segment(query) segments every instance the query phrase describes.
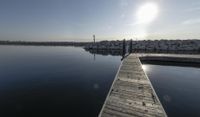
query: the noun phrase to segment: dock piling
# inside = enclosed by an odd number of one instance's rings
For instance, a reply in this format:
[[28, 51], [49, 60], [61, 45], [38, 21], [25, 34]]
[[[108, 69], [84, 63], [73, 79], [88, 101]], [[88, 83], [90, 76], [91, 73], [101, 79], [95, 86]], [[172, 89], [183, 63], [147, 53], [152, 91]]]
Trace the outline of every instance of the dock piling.
[[129, 48], [129, 53], [132, 53], [132, 40], [131, 38], [129, 45], [130, 43]]
[[122, 48], [122, 56], [124, 57], [126, 53], [126, 40], [124, 38]]

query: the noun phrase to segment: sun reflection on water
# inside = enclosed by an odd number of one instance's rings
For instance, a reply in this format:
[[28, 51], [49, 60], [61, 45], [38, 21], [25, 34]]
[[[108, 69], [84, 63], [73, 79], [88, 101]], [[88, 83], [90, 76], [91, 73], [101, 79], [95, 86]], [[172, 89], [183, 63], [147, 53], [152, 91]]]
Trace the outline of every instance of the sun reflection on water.
[[142, 69], [145, 71], [149, 71], [149, 67], [146, 65], [142, 65]]

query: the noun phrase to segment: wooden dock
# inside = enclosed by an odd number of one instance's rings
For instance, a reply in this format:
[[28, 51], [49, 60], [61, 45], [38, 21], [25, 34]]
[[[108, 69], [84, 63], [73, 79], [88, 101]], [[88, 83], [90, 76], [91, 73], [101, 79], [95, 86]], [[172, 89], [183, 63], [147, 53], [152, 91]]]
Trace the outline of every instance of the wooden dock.
[[188, 63], [192, 64], [190, 63], [200, 64], [200, 57], [199, 53], [198, 55], [179, 54], [148, 54], [142, 53], [144, 54], [137, 54], [137, 55], [140, 59], [142, 61], [152, 61], [169, 62], [184, 63]]
[[150, 81], [144, 71], [143, 71], [141, 63], [139, 59], [136, 55], [132, 54], [131, 54], [123, 60], [118, 71], [114, 81], [108, 94], [99, 116], [100, 117], [167, 117], [167, 115], [154, 90], [152, 86]]

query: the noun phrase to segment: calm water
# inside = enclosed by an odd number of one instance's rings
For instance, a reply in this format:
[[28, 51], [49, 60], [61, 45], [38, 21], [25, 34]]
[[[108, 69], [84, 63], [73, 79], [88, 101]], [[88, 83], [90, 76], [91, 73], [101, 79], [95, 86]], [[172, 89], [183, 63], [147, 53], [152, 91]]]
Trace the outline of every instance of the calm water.
[[[81, 48], [67, 47], [53, 47], [31, 46], [0, 46], [0, 117], [44, 117], [48, 116], [71, 117], [96, 117], [98, 114], [102, 106], [119, 66], [121, 57], [119, 56], [113, 56], [93, 55]], [[200, 68], [185, 67], [165, 66], [144, 64], [144, 68], [152, 83], [167, 113], [171, 117], [186, 117], [190, 116], [191, 117], [200, 116]]]
[[167, 66], [153, 65], [145, 64], [143, 66], [153, 85], [155, 90], [157, 93], [169, 117], [200, 117], [200, 68], [185, 67]]
[[108, 91], [115, 76], [119, 66], [121, 57], [117, 56], [108, 56], [96, 55], [95, 57], [91, 54], [85, 51], [81, 48], [67, 47], [63, 47], [21, 46], [0, 46], [0, 117], [47, 117], [51, 116], [58, 117], [93, 117], [97, 116], [102, 106]]

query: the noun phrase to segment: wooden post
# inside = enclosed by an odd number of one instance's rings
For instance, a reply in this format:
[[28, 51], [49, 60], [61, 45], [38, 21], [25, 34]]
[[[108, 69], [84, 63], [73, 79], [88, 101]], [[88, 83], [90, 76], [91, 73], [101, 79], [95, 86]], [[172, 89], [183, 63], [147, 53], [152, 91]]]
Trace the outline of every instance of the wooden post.
[[95, 35], [93, 35], [93, 40], [95, 44]]
[[123, 57], [126, 53], [126, 42], [124, 38], [123, 42], [122, 51], [122, 55]]
[[132, 53], [132, 38], [130, 41], [129, 53]]

